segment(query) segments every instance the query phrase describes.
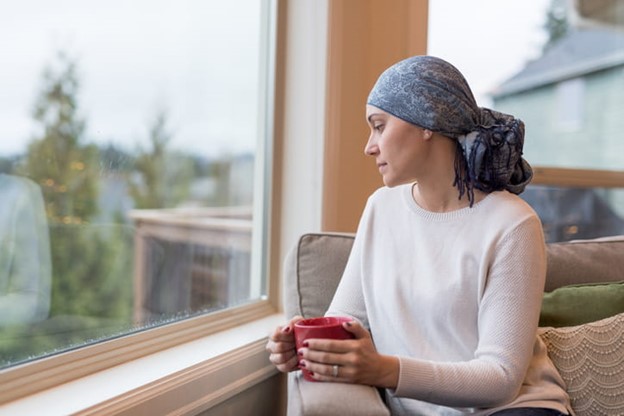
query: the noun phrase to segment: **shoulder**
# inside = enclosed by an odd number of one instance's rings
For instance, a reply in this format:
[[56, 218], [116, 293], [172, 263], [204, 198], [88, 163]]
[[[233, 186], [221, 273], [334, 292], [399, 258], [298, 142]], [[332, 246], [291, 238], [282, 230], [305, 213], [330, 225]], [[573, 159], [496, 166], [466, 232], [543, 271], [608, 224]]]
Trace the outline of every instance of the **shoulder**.
[[360, 225], [365, 224], [371, 225], [373, 223], [378, 225], [382, 224], [389, 226], [397, 222], [397, 219], [402, 218], [406, 211], [405, 206], [406, 194], [409, 194], [412, 185], [407, 184], [393, 187], [383, 187], [379, 188], [369, 196], [360, 221]]
[[497, 191], [488, 195], [482, 202], [483, 208], [482, 213], [494, 220], [500, 220], [507, 223], [512, 222], [523, 221], [530, 218], [538, 218], [537, 214], [529, 204], [517, 195], [511, 193], [507, 191]]
[[406, 193], [409, 193], [412, 186], [412, 184], [397, 185], [399, 186], [390, 187], [384, 186], [377, 189], [368, 199], [367, 204], [370, 205], [382, 205], [396, 202], [403, 199]]
[[480, 231], [483, 236], [491, 242], [495, 241], [500, 243], [507, 241], [515, 236], [532, 243], [543, 240], [543, 236], [542, 225], [538, 215], [528, 203], [518, 196], [507, 191], [498, 191], [490, 194], [478, 206], [477, 218], [475, 218], [479, 224]]

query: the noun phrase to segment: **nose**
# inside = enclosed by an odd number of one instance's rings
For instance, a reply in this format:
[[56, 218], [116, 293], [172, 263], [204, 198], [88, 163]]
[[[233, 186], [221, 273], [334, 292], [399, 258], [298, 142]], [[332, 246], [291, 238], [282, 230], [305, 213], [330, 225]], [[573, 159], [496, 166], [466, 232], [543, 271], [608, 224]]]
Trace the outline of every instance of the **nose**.
[[375, 138], [373, 133], [369, 137], [367, 144], [365, 146], [364, 153], [369, 156], [374, 156], [378, 154], [379, 150], [376, 139]]

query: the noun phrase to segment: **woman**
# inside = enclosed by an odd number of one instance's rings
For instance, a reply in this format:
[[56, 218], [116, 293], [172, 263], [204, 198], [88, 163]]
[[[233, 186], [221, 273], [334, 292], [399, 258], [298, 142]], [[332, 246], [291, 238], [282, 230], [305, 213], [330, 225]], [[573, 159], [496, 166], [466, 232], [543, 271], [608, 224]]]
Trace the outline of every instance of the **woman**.
[[457, 415], [467, 413], [483, 415], [557, 415], [570, 413], [569, 399], [536, 331], [546, 270], [544, 241], [540, 222], [534, 211], [515, 194], [522, 192], [532, 175], [530, 166], [521, 158], [525, 126], [517, 118], [478, 107], [467, 83], [457, 68], [436, 57], [416, 56], [395, 64], [382, 74], [369, 95], [366, 116], [371, 132], [364, 152], [374, 158], [386, 186], [370, 196], [360, 222], [349, 261], [327, 315], [349, 315], [355, 320], [344, 326], [356, 336], [353, 341], [309, 340], [307, 347], [294, 351], [292, 329], [298, 317], [273, 332], [267, 346], [271, 361], [284, 373], [302, 366], [311, 371], [317, 380], [365, 384], [384, 388], [393, 415]]

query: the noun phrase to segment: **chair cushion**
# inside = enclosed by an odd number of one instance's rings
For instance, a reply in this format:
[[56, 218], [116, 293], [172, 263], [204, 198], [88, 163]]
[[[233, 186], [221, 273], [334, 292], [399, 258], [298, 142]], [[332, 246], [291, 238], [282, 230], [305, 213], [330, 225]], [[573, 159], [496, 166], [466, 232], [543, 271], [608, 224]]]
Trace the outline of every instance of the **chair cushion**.
[[284, 301], [285, 311], [288, 318], [299, 314], [305, 318], [323, 316], [328, 308], [340, 280], [350, 253], [354, 238], [353, 234], [324, 233], [304, 234], [285, 260], [285, 296]]
[[572, 327], [554, 328], [540, 328], [540, 335], [547, 347], [549, 356], [565, 382], [572, 406], [578, 416], [611, 415], [619, 414], [624, 408], [624, 313], [598, 321]]
[[623, 281], [624, 275], [624, 236], [616, 236], [585, 240], [578, 240], [569, 242], [553, 243], [547, 244], [547, 273], [545, 291], [552, 291], [559, 287], [575, 284], [580, 284], [596, 282], [606, 282]]
[[613, 283], [595, 283], [566, 286], [544, 293], [539, 325], [544, 326], [562, 327], [578, 325], [599, 320], [624, 312], [624, 281]]
[[291, 372], [289, 376], [289, 387], [288, 416], [344, 416], [348, 415], [369, 416], [389, 416], [390, 412], [383, 402], [377, 389], [370, 386], [352, 384], [308, 381], [303, 378], [300, 372]]

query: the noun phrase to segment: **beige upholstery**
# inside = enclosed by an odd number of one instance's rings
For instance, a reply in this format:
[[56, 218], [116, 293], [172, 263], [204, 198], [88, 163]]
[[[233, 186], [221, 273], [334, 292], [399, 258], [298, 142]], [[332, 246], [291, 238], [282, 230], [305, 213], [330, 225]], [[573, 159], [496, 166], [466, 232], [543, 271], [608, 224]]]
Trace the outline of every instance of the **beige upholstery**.
[[560, 243], [552, 243], [547, 245], [548, 265], [545, 291], [551, 291], [559, 287], [574, 284], [598, 282], [624, 281], [624, 236], [615, 236], [589, 240], [582, 240]]
[[[353, 234], [316, 233], [303, 235], [288, 255], [285, 264], [285, 310], [288, 317], [298, 315], [310, 317], [323, 315], [330, 303], [343, 271], [353, 242]], [[561, 286], [579, 283], [615, 281], [624, 280], [624, 235], [600, 239], [561, 243], [552, 243], [547, 246], [548, 264], [546, 290], [550, 291]], [[289, 373], [289, 391], [288, 416], [310, 415], [339, 416], [358, 415], [389, 415], [389, 411], [383, 404], [376, 389], [368, 386], [358, 386], [335, 383], [314, 383], [303, 380], [298, 372]]]
[[354, 236], [349, 234], [318, 233], [320, 234], [306, 234], [301, 237], [298, 243], [287, 256], [285, 263], [285, 311], [288, 317], [299, 315], [306, 317], [322, 316], [328, 308], [341, 277], [350, 253]]

